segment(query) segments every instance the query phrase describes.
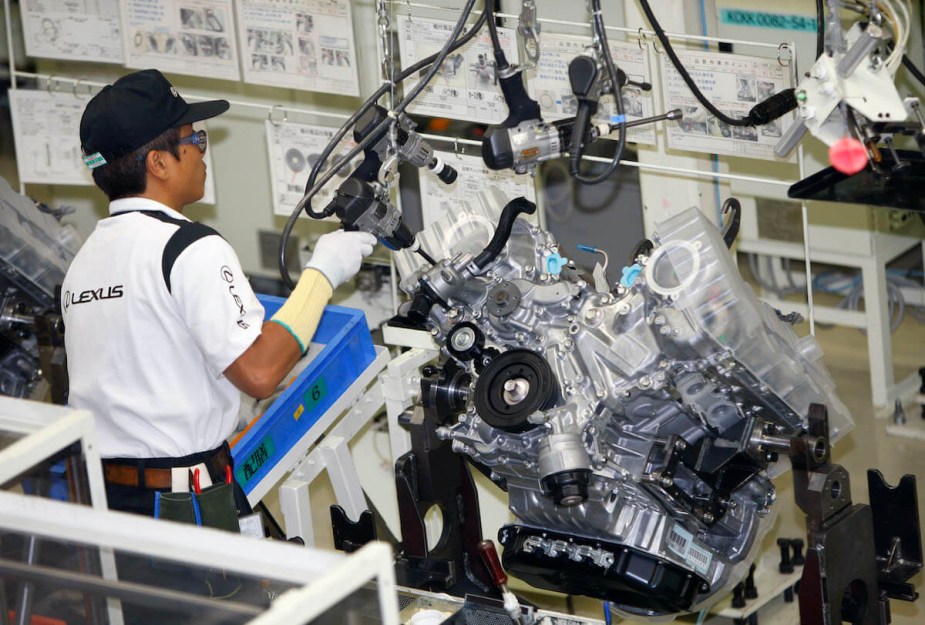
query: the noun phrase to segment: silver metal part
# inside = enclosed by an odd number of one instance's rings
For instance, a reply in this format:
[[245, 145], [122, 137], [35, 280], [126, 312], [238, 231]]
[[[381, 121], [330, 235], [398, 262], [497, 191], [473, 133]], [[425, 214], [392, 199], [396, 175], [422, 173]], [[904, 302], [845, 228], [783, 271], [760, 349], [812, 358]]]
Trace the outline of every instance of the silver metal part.
[[526, 379], [520, 378], [510, 379], [505, 382], [503, 387], [504, 391], [502, 397], [508, 405], [514, 405], [520, 403], [527, 397], [530, 390], [530, 383]]
[[881, 28], [873, 24], [868, 24], [866, 29], [863, 30], [847, 52], [844, 57], [839, 60], [837, 67], [837, 74], [843, 78], [850, 76], [855, 70], [859, 64], [867, 60], [871, 52], [878, 44], [882, 43], [882, 39], [883, 33]]
[[536, 6], [535, 0], [522, 0], [522, 7], [518, 22], [517, 31], [521, 38], [527, 62], [521, 68], [526, 70], [535, 68], [538, 63], [540, 56], [539, 36], [540, 32], [540, 25], [537, 19]]
[[431, 145], [427, 142], [417, 133], [411, 132], [404, 144], [399, 147], [399, 153], [403, 160], [419, 168], [425, 167], [429, 166], [433, 158], [434, 151]]
[[[604, 294], [574, 274], [549, 275], [541, 270], [559, 249], [552, 234], [517, 219], [505, 249], [476, 276], [470, 259], [484, 247], [486, 234], [473, 226], [472, 241], [443, 239], [443, 249], [468, 250], [433, 267], [422, 265], [402, 274], [402, 288], [411, 293], [422, 281], [442, 297], [452, 313], [434, 305], [429, 321], [436, 341], [441, 344], [459, 323], [472, 323], [485, 335], [485, 349], [532, 351], [548, 363], [560, 391], [553, 406], [535, 411], [518, 432], [493, 427], [477, 413], [473, 396], [461, 415], [441, 428], [441, 437], [452, 441], [454, 451], [469, 455], [506, 486], [509, 506], [520, 526], [577, 537], [572, 546], [538, 538], [533, 548], [544, 551], [570, 549], [585, 562], [605, 562], [608, 554], [578, 551], [597, 540], [620, 545], [671, 563], [704, 579], [708, 588], [695, 597], [693, 611], [711, 605], [744, 578], [764, 534], [773, 526], [776, 495], [771, 479], [784, 469], [768, 452], [782, 449], [782, 441], [806, 428], [810, 403], [828, 405], [833, 440], [850, 429], [850, 414], [837, 397], [813, 337], [800, 338], [744, 284], [719, 231], [695, 208], [662, 222], [653, 235], [654, 251], [637, 259], [644, 268], [631, 287]], [[555, 500], [540, 484], [570, 471], [588, 477], [586, 497]], [[526, 367], [503, 382], [503, 399], [514, 407], [535, 390]], [[720, 468], [727, 449], [744, 463], [755, 462], [753, 473], [734, 483], [720, 483]], [[613, 599], [616, 610], [635, 618], [665, 615], [641, 614]], [[474, 211], [453, 216], [460, 223], [477, 223]], [[476, 384], [481, 376], [472, 362], [461, 362]], [[689, 546], [682, 550], [671, 536], [690, 536]], [[765, 423], [771, 426], [761, 440], [749, 440]]]
[[451, 344], [453, 348], [459, 351], [464, 351], [470, 349], [475, 344], [476, 336], [474, 330], [468, 327], [464, 327], [455, 332], [451, 338]]
[[357, 229], [374, 234], [378, 237], [386, 238], [393, 235], [402, 221], [402, 213], [389, 201], [388, 192], [379, 183], [373, 183], [377, 201], [373, 202], [369, 207], [354, 223]]
[[567, 471], [584, 470], [590, 470], [590, 464], [588, 454], [578, 433], [570, 432], [559, 434], [550, 434], [538, 445], [539, 473], [542, 478]]
[[518, 174], [527, 173], [536, 167], [540, 162], [559, 157], [564, 147], [561, 144], [558, 130], [550, 124], [534, 120], [530, 120], [508, 130], [513, 156], [513, 162], [512, 169]]

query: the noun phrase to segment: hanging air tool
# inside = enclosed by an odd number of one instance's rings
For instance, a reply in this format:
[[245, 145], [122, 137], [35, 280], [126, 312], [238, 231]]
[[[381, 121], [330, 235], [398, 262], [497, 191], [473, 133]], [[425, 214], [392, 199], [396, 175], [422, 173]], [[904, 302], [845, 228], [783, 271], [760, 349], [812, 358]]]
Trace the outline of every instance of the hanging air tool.
[[[397, 117], [396, 140], [396, 152], [391, 154], [389, 129], [382, 131], [378, 139], [372, 142], [364, 151], [364, 160], [357, 168], [339, 187], [334, 198], [325, 209], [325, 214], [336, 214], [346, 230], [360, 230], [372, 233], [391, 249], [418, 249], [415, 237], [405, 223], [399, 210], [391, 203], [383, 169], [387, 171], [399, 161], [432, 171], [444, 184], [452, 184], [457, 176], [457, 171], [435, 155], [432, 146], [414, 131], [415, 123], [403, 114]], [[388, 117], [388, 112], [380, 106], [372, 106], [358, 119], [354, 131], [354, 140], [360, 142], [382, 122]]]
[[[570, 63], [569, 74], [573, 92], [579, 101], [578, 116], [549, 123], [543, 120], [539, 111], [539, 105], [526, 94], [520, 72], [501, 78], [502, 92], [509, 110], [509, 116], [502, 124], [488, 127], [482, 139], [482, 156], [487, 168], [494, 170], [511, 169], [519, 174], [531, 173], [539, 163], [574, 152], [576, 145], [586, 145], [618, 128], [618, 123], [591, 123], [601, 93], [609, 89], [605, 75], [596, 59], [589, 55], [580, 55]], [[679, 120], [682, 116], [681, 109], [675, 109], [664, 114], [626, 122], [625, 128], [666, 120]], [[618, 70], [618, 79], [621, 85], [629, 84], [645, 91], [651, 90], [651, 83], [631, 81], [622, 70]], [[575, 135], [576, 122], [581, 131]]]

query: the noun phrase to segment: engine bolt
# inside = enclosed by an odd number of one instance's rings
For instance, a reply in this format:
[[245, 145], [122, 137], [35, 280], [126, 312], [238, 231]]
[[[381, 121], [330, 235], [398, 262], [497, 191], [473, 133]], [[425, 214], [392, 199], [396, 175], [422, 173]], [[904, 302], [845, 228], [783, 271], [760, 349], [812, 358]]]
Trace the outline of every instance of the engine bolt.
[[661, 326], [659, 329], [659, 333], [663, 335], [667, 335], [671, 333], [671, 328], [668, 326]]
[[464, 326], [453, 334], [451, 341], [453, 348], [459, 351], [467, 350], [474, 345], [476, 336], [472, 328]]
[[659, 481], [662, 486], [667, 487], [673, 486], [674, 482], [672, 477], [667, 475], [665, 475], [661, 477]]

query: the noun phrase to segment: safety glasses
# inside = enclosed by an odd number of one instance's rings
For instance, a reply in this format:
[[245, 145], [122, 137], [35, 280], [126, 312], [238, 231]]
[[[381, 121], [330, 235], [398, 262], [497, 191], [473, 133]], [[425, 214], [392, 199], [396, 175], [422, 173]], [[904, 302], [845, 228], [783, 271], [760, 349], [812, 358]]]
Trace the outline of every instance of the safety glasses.
[[201, 153], [205, 153], [207, 146], [207, 134], [205, 130], [200, 130], [190, 135], [183, 137], [178, 140], [178, 145], [190, 144], [195, 145], [198, 147]]

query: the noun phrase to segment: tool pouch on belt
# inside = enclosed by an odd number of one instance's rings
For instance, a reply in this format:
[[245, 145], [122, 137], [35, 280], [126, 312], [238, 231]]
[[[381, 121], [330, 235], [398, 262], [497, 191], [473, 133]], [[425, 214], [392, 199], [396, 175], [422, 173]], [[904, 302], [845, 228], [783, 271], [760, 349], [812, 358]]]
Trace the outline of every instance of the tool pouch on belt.
[[225, 482], [212, 485], [198, 492], [156, 492], [154, 516], [158, 518], [194, 524], [206, 527], [211, 527], [237, 533], [240, 532], [232, 482]]
[[155, 492], [154, 517], [179, 522], [201, 525], [198, 508], [191, 492]]
[[238, 533], [241, 531], [237, 515], [237, 508], [234, 500], [233, 483], [219, 483], [207, 488], [196, 494], [191, 494], [198, 505], [201, 525]]

